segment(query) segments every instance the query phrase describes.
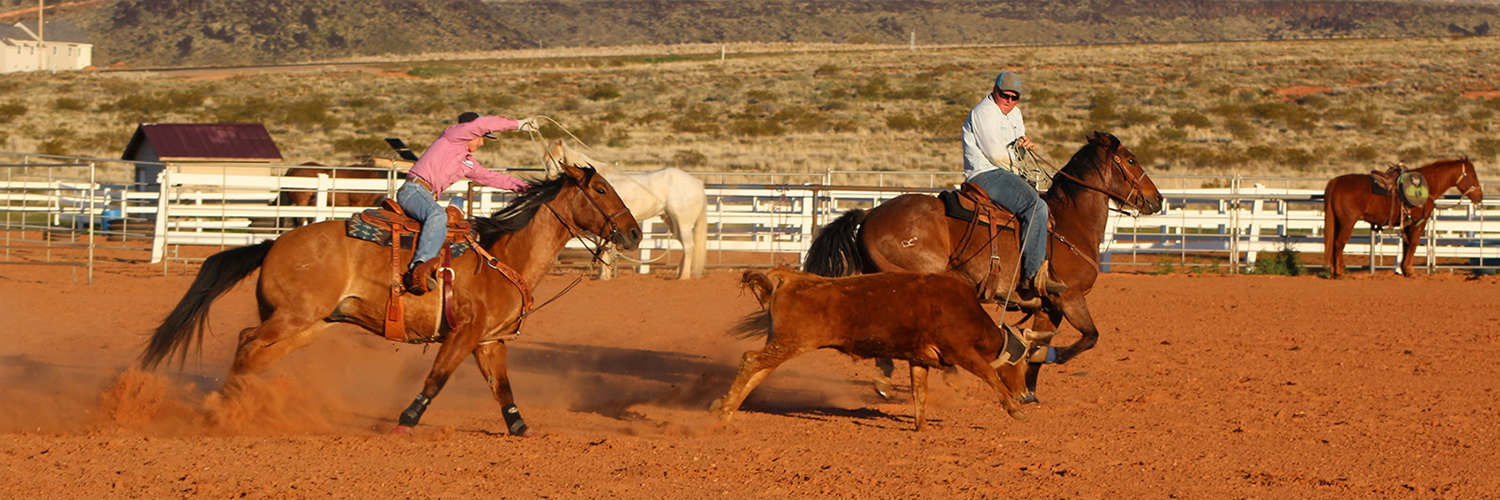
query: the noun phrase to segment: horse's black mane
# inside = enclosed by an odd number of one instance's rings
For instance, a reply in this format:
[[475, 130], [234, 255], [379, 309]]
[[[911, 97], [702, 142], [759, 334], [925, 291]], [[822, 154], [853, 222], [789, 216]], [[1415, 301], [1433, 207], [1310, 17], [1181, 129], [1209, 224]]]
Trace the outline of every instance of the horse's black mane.
[[[1102, 168], [1098, 163], [1098, 149], [1111, 147], [1109, 145], [1097, 141], [1095, 136], [1090, 136], [1087, 144], [1075, 153], [1069, 161], [1060, 171], [1081, 179], [1087, 178], [1086, 173], [1091, 170], [1098, 170]], [[1052, 185], [1047, 194], [1072, 198], [1088, 188], [1068, 177], [1058, 174], [1052, 177]], [[1101, 133], [1114, 144], [1121, 144], [1117, 137], [1107, 133]]]
[[[495, 212], [489, 217], [476, 217], [473, 221], [473, 228], [478, 232], [481, 246], [487, 248], [494, 244], [502, 236], [516, 232], [527, 226], [543, 205], [555, 199], [570, 178], [563, 174], [549, 179], [525, 179], [529, 186], [525, 191], [506, 206]], [[585, 185], [595, 174], [595, 169], [588, 167], [578, 167], [586, 173], [583, 182]]]

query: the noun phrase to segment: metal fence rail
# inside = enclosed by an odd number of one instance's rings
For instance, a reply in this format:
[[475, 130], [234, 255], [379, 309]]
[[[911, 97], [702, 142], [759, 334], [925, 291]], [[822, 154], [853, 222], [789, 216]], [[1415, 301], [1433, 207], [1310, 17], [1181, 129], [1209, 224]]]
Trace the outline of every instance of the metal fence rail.
[[[179, 257], [176, 248], [188, 245], [239, 246], [269, 239], [291, 229], [293, 219], [316, 221], [344, 218], [368, 207], [336, 205], [339, 193], [393, 193], [399, 182], [394, 172], [382, 179], [358, 179], [176, 173], [164, 168], [157, 185], [110, 185], [93, 182], [101, 161], [31, 156], [0, 169], [0, 219], [5, 263], [57, 263], [92, 267], [94, 248], [120, 239], [113, 247], [144, 252], [143, 258], [166, 265], [191, 259]], [[1102, 248], [1105, 266], [1194, 266], [1234, 273], [1255, 268], [1262, 252], [1321, 253], [1324, 238], [1321, 187], [1327, 179], [1232, 176], [1183, 176], [1153, 175], [1167, 200], [1161, 213], [1146, 217], [1111, 216]], [[962, 174], [951, 172], [829, 171], [818, 173], [694, 172], [708, 183], [709, 253], [765, 253], [794, 255], [800, 263], [818, 227], [852, 208], [868, 208], [905, 193], [933, 193], [962, 181]], [[1450, 195], [1443, 198], [1428, 228], [1422, 252], [1428, 269], [1494, 269], [1500, 266], [1500, 222], [1500, 198], [1492, 195], [1475, 207]], [[1361, 223], [1345, 251], [1351, 255], [1369, 255], [1372, 263], [1382, 268], [1398, 266], [1391, 256], [1399, 254], [1399, 238], [1374, 232]], [[645, 273], [667, 253], [681, 248], [658, 218], [641, 224], [646, 236], [635, 259]], [[474, 214], [491, 214], [512, 198], [511, 193], [469, 186], [461, 181], [444, 196], [463, 196]], [[280, 206], [277, 194], [292, 191], [315, 193], [313, 206]], [[43, 254], [64, 248], [87, 250], [83, 257], [47, 260]]]

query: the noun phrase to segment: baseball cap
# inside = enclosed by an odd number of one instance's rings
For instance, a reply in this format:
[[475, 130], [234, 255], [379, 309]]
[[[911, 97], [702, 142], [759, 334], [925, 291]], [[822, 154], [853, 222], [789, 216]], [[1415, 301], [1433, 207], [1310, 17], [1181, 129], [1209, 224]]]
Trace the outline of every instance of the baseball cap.
[[[479, 118], [481, 115], [475, 112], [467, 111], [460, 114], [457, 119], [457, 123], [466, 123], [471, 122]], [[493, 133], [486, 133], [482, 136], [489, 139], [498, 139]]]
[[1022, 86], [1021, 79], [1017, 73], [1010, 71], [1004, 71], [997, 76], [994, 85], [1002, 91], [1013, 91], [1018, 95], [1022, 95]]

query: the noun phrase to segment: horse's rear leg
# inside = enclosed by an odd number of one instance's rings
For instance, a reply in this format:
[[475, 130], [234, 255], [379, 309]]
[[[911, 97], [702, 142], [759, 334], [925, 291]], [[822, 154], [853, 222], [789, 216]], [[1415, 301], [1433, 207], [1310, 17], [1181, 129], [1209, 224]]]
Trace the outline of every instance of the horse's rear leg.
[[286, 355], [308, 344], [319, 334], [328, 328], [332, 323], [320, 320], [293, 319], [290, 315], [277, 315], [273, 315], [260, 325], [242, 330], [239, 336], [239, 345], [225, 383], [220, 390], [227, 396], [232, 396], [242, 390], [246, 379], [263, 373]]
[[424, 384], [424, 388], [416, 397], [411, 405], [400, 414], [397, 427], [392, 430], [393, 434], [409, 434], [413, 427], [418, 424], [427, 407], [440, 391], [465, 357], [476, 350], [479, 337], [479, 332], [468, 330], [456, 330], [449, 333], [439, 349], [433, 366]]
[[494, 397], [501, 406], [508, 432], [512, 435], [525, 437], [534, 435], [522, 418], [516, 405], [508, 376], [507, 365], [507, 346], [502, 342], [479, 345], [473, 353], [478, 366]]
[[728, 392], [712, 404], [710, 410], [715, 413], [723, 420], [729, 420], [741, 405], [751, 391], [781, 364], [807, 351], [800, 348], [789, 348], [772, 344], [760, 350], [748, 351], [744, 354], [735, 380]]

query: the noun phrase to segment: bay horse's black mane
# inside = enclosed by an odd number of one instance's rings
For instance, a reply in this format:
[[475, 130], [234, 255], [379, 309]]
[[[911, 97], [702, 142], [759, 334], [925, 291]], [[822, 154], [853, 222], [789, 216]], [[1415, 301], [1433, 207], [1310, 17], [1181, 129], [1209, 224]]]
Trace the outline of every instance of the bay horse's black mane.
[[[476, 217], [473, 221], [473, 227], [480, 235], [480, 245], [487, 248], [501, 237], [518, 231], [527, 226], [542, 206], [556, 198], [570, 178], [562, 174], [548, 179], [525, 179], [529, 186], [523, 193], [489, 217]], [[582, 184], [588, 184], [596, 173], [592, 167], [578, 167], [586, 173]]]
[[[1119, 139], [1111, 134], [1101, 132], [1101, 135], [1109, 139], [1115, 146], [1098, 142], [1095, 136], [1090, 136], [1086, 145], [1078, 150], [1060, 171], [1081, 179], [1086, 179], [1086, 172], [1090, 170], [1099, 170], [1103, 168], [1098, 162], [1100, 148], [1118, 147], [1120, 143]], [[1074, 198], [1082, 192], [1090, 189], [1065, 175], [1055, 174], [1052, 179], [1052, 184], [1047, 194], [1053, 196], [1067, 198]]]

